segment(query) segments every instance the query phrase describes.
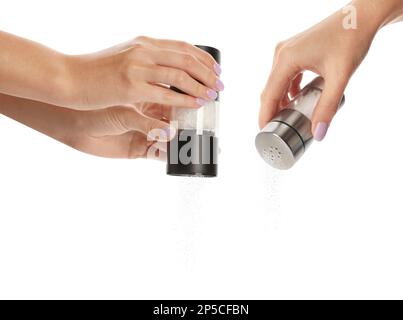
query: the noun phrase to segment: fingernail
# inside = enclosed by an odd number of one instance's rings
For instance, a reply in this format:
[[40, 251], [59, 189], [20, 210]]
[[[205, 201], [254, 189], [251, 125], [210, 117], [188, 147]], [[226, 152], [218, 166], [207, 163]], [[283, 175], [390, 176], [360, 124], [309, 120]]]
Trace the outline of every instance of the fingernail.
[[224, 86], [223, 82], [219, 79], [218, 78], [216, 82], [216, 86], [218, 90], [218, 91], [222, 91], [224, 90]]
[[209, 102], [201, 98], [197, 98], [196, 101], [196, 102], [199, 106], [203, 106], [207, 104]]
[[215, 71], [217, 75], [221, 75], [222, 71], [221, 66], [217, 63], [215, 63], [214, 68]]
[[218, 95], [216, 91], [209, 89], [207, 91], [207, 95], [211, 100], [215, 100], [216, 99]]
[[167, 139], [170, 140], [174, 137], [176, 133], [176, 129], [174, 127], [170, 126], [168, 128], [167, 126], [164, 130], [166, 134]]
[[316, 126], [314, 133], [314, 139], [317, 141], [322, 141], [325, 137], [327, 133], [328, 129], [328, 124], [323, 122], [319, 122]]

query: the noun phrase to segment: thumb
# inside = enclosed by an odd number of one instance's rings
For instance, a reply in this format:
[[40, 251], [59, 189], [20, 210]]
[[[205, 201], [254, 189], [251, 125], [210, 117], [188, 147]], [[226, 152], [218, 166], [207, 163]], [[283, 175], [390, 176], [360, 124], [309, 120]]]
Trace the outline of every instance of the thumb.
[[132, 131], [137, 131], [146, 135], [149, 141], [169, 142], [175, 136], [176, 132], [175, 128], [169, 124], [165, 122], [145, 115], [132, 108], [124, 107], [112, 107], [107, 109], [107, 118], [110, 125], [109, 134], [117, 135]]
[[173, 139], [176, 133], [176, 129], [173, 126], [166, 122], [150, 117], [138, 112], [134, 112], [138, 115], [132, 117], [131, 122], [131, 127], [135, 130], [141, 132], [146, 135], [148, 140], [150, 141], [167, 142]]
[[331, 122], [338, 110], [343, 97], [344, 91], [347, 85], [347, 81], [342, 81], [336, 78], [330, 78], [325, 80], [324, 88], [318, 103], [314, 111], [312, 119], [312, 133], [315, 140], [320, 141], [324, 139], [326, 135]]

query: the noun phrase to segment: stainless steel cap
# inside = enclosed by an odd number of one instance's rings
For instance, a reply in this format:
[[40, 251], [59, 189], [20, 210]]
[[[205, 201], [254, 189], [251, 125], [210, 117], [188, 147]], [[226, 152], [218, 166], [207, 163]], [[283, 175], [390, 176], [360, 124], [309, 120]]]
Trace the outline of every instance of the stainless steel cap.
[[299, 159], [304, 153], [312, 141], [311, 122], [307, 117], [298, 111], [291, 109], [284, 109], [256, 136], [256, 146], [257, 150], [261, 156], [268, 164], [277, 169], [284, 170], [290, 169]]

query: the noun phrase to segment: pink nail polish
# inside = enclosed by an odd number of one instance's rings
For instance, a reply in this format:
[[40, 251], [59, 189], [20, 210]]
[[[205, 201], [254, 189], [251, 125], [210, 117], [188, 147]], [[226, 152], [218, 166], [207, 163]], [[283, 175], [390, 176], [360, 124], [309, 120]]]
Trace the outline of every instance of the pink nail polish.
[[316, 126], [314, 134], [314, 139], [318, 141], [322, 141], [325, 137], [327, 133], [328, 129], [328, 124], [323, 122], [319, 122]]
[[217, 62], [214, 66], [214, 69], [217, 75], [221, 75], [222, 71], [221, 67]]
[[199, 106], [203, 106], [207, 104], [209, 102], [205, 100], [200, 98], [198, 98], [197, 97], [196, 102]]
[[218, 90], [218, 91], [222, 91], [224, 90], [224, 86], [223, 82], [219, 79], [216, 81], [216, 86]]
[[218, 95], [216, 91], [209, 89], [207, 91], [207, 95], [211, 100], [215, 100], [216, 99]]

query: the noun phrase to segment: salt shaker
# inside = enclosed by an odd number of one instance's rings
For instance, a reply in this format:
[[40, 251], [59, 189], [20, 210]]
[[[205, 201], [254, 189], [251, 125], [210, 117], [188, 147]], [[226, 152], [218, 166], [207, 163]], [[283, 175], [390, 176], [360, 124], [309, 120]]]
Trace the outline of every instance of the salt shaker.
[[[288, 106], [284, 109], [273, 119], [266, 126], [256, 137], [256, 147], [259, 154], [268, 164], [277, 169], [284, 170], [290, 169], [297, 162], [312, 143], [313, 137], [311, 132], [313, 112], [321, 96], [324, 86], [324, 79], [321, 77], [317, 77], [310, 83], [292, 100]], [[343, 106], [345, 99], [343, 94], [339, 107]]]
[[[168, 143], [167, 166], [167, 174], [175, 176], [206, 177], [217, 177], [218, 133], [219, 97], [218, 93], [216, 100], [207, 102], [208, 103], [198, 109], [190, 108], [173, 108], [171, 118], [177, 128], [177, 135]], [[220, 64], [220, 51], [215, 48], [207, 46], [196, 46], [211, 54], [218, 64]], [[177, 88], [171, 89], [181, 92]]]

